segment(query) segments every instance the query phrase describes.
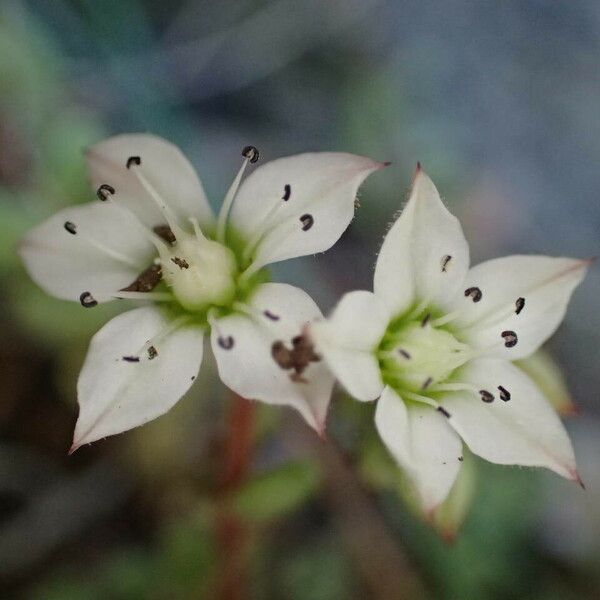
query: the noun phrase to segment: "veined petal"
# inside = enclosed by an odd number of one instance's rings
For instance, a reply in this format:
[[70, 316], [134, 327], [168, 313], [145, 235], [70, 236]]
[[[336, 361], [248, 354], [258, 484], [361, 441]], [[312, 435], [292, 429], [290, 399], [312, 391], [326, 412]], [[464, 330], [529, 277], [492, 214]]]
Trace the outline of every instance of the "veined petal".
[[[167, 412], [183, 395], [190, 387], [199, 370], [203, 352], [203, 330], [197, 326], [185, 325], [178, 327], [164, 313], [153, 307], [144, 307], [121, 314], [110, 321], [93, 337], [78, 383], [78, 398], [80, 411], [75, 431], [72, 451], [84, 444], [137, 427]], [[154, 350], [149, 352], [145, 347], [150, 339]]]
[[391, 387], [386, 386], [377, 404], [375, 423], [380, 436], [395, 459], [406, 472], [417, 490], [425, 511], [431, 512], [446, 498], [459, 472], [462, 455], [462, 444], [460, 438], [452, 429], [443, 415], [430, 406], [412, 403], [407, 406]]
[[132, 283], [141, 272], [151, 264], [156, 252], [154, 247], [141, 232], [134, 218], [109, 204], [95, 202], [63, 209], [30, 231], [20, 243], [19, 252], [32, 279], [49, 294], [64, 299], [78, 301], [82, 293], [88, 291], [99, 301], [106, 300], [106, 294], [119, 290]]
[[214, 219], [201, 183], [194, 169], [182, 152], [173, 144], [159, 137], [148, 134], [125, 134], [112, 137], [89, 148], [85, 154], [94, 188], [106, 183], [115, 188], [118, 200], [134, 211], [141, 221], [151, 227], [166, 223], [157, 206], [137, 178], [134, 172], [126, 167], [128, 159], [132, 157], [139, 157], [142, 163], [134, 168], [139, 170], [177, 217], [181, 227], [189, 228], [189, 217], [196, 217], [202, 227], [212, 227]]
[[291, 406], [299, 411], [308, 424], [319, 433], [323, 432], [334, 379], [322, 360], [307, 361], [306, 369], [295, 378], [293, 368], [285, 368], [277, 363], [273, 355], [273, 343], [282, 342], [288, 352], [293, 348], [292, 339], [300, 335], [311, 320], [321, 317], [321, 311], [306, 292], [291, 285], [276, 283], [268, 283], [259, 286], [249, 301], [246, 314], [238, 313], [219, 319], [212, 329], [211, 342], [221, 380], [239, 395], [249, 399], [255, 399], [271, 404]]
[[241, 185], [230, 215], [230, 224], [234, 230], [242, 234], [250, 246], [246, 251], [256, 267], [291, 258], [325, 251], [336, 242], [353, 218], [357, 190], [367, 176], [384, 165], [370, 159], [350, 154], [325, 152], [321, 153], [308, 153], [274, 160], [255, 170]]
[[354, 291], [343, 296], [329, 319], [313, 323], [310, 328], [310, 334], [316, 345], [317, 351], [321, 353], [340, 382], [354, 398], [364, 401], [373, 400], [380, 395], [384, 385], [375, 351], [390, 321], [390, 315], [385, 306], [373, 293], [366, 291]]
[[[589, 261], [541, 256], [517, 255], [490, 260], [470, 269], [465, 282], [465, 290], [476, 286], [481, 292], [481, 299], [476, 303], [469, 297], [457, 298], [455, 308], [461, 309], [461, 319], [456, 322], [457, 326], [467, 327], [462, 335], [469, 344], [478, 349], [490, 348], [490, 356], [514, 360], [527, 357], [552, 335], [562, 321], [571, 295], [585, 275]], [[506, 346], [502, 332], [515, 332], [517, 339], [517, 344]]]
[[386, 236], [377, 260], [374, 278], [374, 290], [376, 295], [384, 300], [393, 314], [401, 314], [416, 301], [427, 301], [433, 305], [443, 306], [461, 290], [469, 265], [469, 249], [459, 222], [444, 206], [437, 190], [430, 178], [419, 168], [416, 174], [409, 200], [403, 211]]
[[[489, 461], [500, 464], [546, 467], [569, 479], [579, 480], [572, 446], [567, 433], [555, 412], [538, 388], [525, 373], [507, 361], [494, 359], [481, 359], [470, 362], [456, 374], [456, 379], [474, 386], [474, 392], [451, 393], [441, 399], [441, 405], [450, 413], [449, 422], [460, 435], [474, 453]], [[493, 402], [485, 402], [480, 399], [477, 390], [485, 390], [494, 396]]]

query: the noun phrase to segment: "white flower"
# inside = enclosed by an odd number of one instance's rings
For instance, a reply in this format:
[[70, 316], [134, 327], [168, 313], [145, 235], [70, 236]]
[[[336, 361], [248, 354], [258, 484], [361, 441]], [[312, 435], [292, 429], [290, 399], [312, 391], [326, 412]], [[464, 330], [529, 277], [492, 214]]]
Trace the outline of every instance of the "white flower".
[[589, 261], [539, 256], [513, 256], [492, 260], [469, 269], [469, 249], [458, 220], [446, 210], [432, 181], [418, 168], [408, 204], [385, 238], [375, 269], [374, 292], [356, 291], [344, 295], [329, 320], [314, 323], [309, 330], [317, 348], [350, 394], [363, 402], [379, 398], [375, 418], [377, 430], [392, 455], [409, 476], [426, 511], [433, 511], [446, 497], [458, 473], [462, 459], [462, 439], [474, 453], [494, 463], [546, 467], [563, 476], [580, 482], [570, 441], [557, 415], [532, 381], [510, 362], [531, 355], [557, 328], [564, 316], [571, 293], [584, 277]]
[[99, 201], [63, 210], [30, 232], [20, 245], [20, 253], [32, 278], [50, 294], [90, 307], [118, 298], [153, 302], [114, 318], [94, 336], [78, 382], [79, 414], [72, 448], [136, 427], [167, 412], [191, 386], [202, 362], [203, 338], [208, 331], [222, 381], [243, 397], [294, 407], [315, 430], [322, 431], [334, 379], [301, 333], [308, 322], [322, 315], [313, 300], [302, 290], [286, 284], [266, 283], [265, 264], [323, 251], [332, 246], [352, 220], [357, 189], [369, 174], [384, 164], [345, 153], [312, 153], [278, 159], [257, 169], [241, 184], [246, 165], [259, 159], [255, 147], [244, 148], [244, 162], [226, 196], [218, 218], [214, 218], [197, 174], [178, 148], [158, 137], [142, 134], [114, 136], [87, 151], [88, 164]]

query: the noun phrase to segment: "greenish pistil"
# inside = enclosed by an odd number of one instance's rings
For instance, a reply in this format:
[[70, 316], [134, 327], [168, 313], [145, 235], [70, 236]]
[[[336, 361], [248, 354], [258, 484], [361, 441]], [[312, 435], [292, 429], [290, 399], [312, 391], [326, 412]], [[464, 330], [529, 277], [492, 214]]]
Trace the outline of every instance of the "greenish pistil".
[[427, 314], [418, 320], [396, 320], [391, 323], [377, 351], [384, 381], [402, 395], [402, 392], [425, 394], [435, 385], [448, 379], [454, 370], [469, 360], [470, 350], [468, 346], [458, 341], [454, 335], [445, 328], [433, 326]]

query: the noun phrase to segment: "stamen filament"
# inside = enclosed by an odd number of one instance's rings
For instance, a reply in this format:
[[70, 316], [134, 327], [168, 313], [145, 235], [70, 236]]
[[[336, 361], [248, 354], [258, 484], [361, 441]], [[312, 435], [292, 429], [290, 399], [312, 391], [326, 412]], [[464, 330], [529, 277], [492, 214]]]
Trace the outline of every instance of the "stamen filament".
[[479, 395], [479, 388], [471, 384], [446, 382], [433, 385], [430, 389], [433, 392], [464, 391], [468, 391], [472, 392], [477, 395]]
[[267, 232], [270, 224], [274, 216], [279, 210], [283, 203], [279, 201], [271, 207], [264, 218], [258, 226], [256, 231], [244, 248], [242, 257], [244, 262], [250, 260], [252, 254], [256, 247]]
[[225, 233], [227, 220], [236, 195], [246, 168], [251, 159], [251, 156], [244, 158], [243, 162], [223, 201], [218, 217], [216, 237], [217, 241], [224, 243], [225, 241]]
[[110, 294], [110, 297], [114, 298], [132, 300], [150, 300], [158, 302], [165, 301], [169, 301], [173, 299], [172, 293], [164, 292], [137, 292], [117, 291]]
[[131, 267], [136, 270], [140, 270], [144, 267], [137, 262], [96, 240], [79, 229], [76, 235], [86, 243], [103, 253], [121, 263]]
[[280, 335], [280, 331], [277, 327], [274, 322], [267, 318], [264, 313], [252, 306], [241, 302], [236, 302], [232, 305], [234, 309], [250, 317], [256, 324], [269, 330], [276, 335]]
[[111, 206], [115, 207], [123, 213], [125, 213], [132, 218], [140, 232], [149, 242], [153, 244], [159, 253], [164, 252], [169, 252], [166, 243], [155, 233], [145, 226], [134, 212], [117, 200], [112, 195], [109, 200]]
[[178, 224], [175, 216], [173, 212], [154, 187], [147, 179], [141, 171], [140, 167], [134, 164], [128, 167], [130, 171], [132, 171], [140, 183], [148, 193], [161, 212], [174, 235], [176, 239], [182, 237], [185, 233]]
[[403, 391], [402, 396], [408, 399], [427, 404], [437, 409], [439, 405], [436, 401], [432, 399], [422, 395], [407, 391]]
[[[163, 339], [168, 335], [186, 323], [191, 321], [191, 317], [187, 315], [184, 315], [173, 320], [163, 329], [149, 340], [147, 340], [141, 348], [134, 354], [131, 356], [141, 358], [142, 355], [146, 354], [151, 347], [155, 347]], [[160, 351], [158, 351], [158, 355], [160, 355]]]
[[452, 312], [435, 319], [430, 322], [433, 327], [438, 327], [444, 325], [453, 321], [464, 313], [458, 310], [456, 311]]

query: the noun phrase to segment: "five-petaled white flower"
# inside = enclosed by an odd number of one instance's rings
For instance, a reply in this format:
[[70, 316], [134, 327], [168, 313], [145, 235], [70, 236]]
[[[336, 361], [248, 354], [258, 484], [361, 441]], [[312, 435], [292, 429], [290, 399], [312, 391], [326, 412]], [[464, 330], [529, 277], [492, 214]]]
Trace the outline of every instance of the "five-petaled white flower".
[[555, 331], [564, 316], [570, 296], [583, 277], [590, 261], [540, 256], [513, 256], [492, 260], [469, 269], [469, 249], [458, 220], [445, 208], [431, 179], [418, 166], [409, 201], [383, 242], [374, 273], [374, 292], [352, 291], [343, 297], [329, 319], [311, 325], [310, 334], [317, 348], [350, 394], [361, 401], [378, 400], [375, 417], [376, 427], [387, 448], [409, 477], [426, 512], [432, 511], [445, 499], [457, 475], [462, 461], [462, 439], [474, 453], [494, 463], [544, 467], [580, 483], [571, 442], [560, 420], [535, 384], [511, 362], [529, 356]]
[[384, 163], [345, 153], [309, 153], [275, 160], [257, 169], [242, 183], [246, 164], [258, 160], [258, 151], [251, 146], [243, 149], [244, 162], [224, 200], [218, 218], [214, 219], [200, 181], [189, 162], [175, 146], [149, 134], [115, 136], [89, 149], [86, 156], [99, 201], [63, 210], [30, 232], [20, 245], [20, 253], [32, 278], [50, 294], [90, 307], [117, 298], [153, 302], [115, 317], [94, 336], [78, 382], [79, 413], [72, 449], [143, 424], [169, 410], [193, 383], [202, 361], [204, 333], [208, 331], [222, 382], [243, 397], [293, 406], [315, 430], [322, 431], [334, 379], [301, 333], [307, 322], [322, 315], [313, 300], [301, 289], [284, 284], [266, 282], [265, 264], [323, 251], [334, 244], [352, 220], [357, 189], [365, 178]]

